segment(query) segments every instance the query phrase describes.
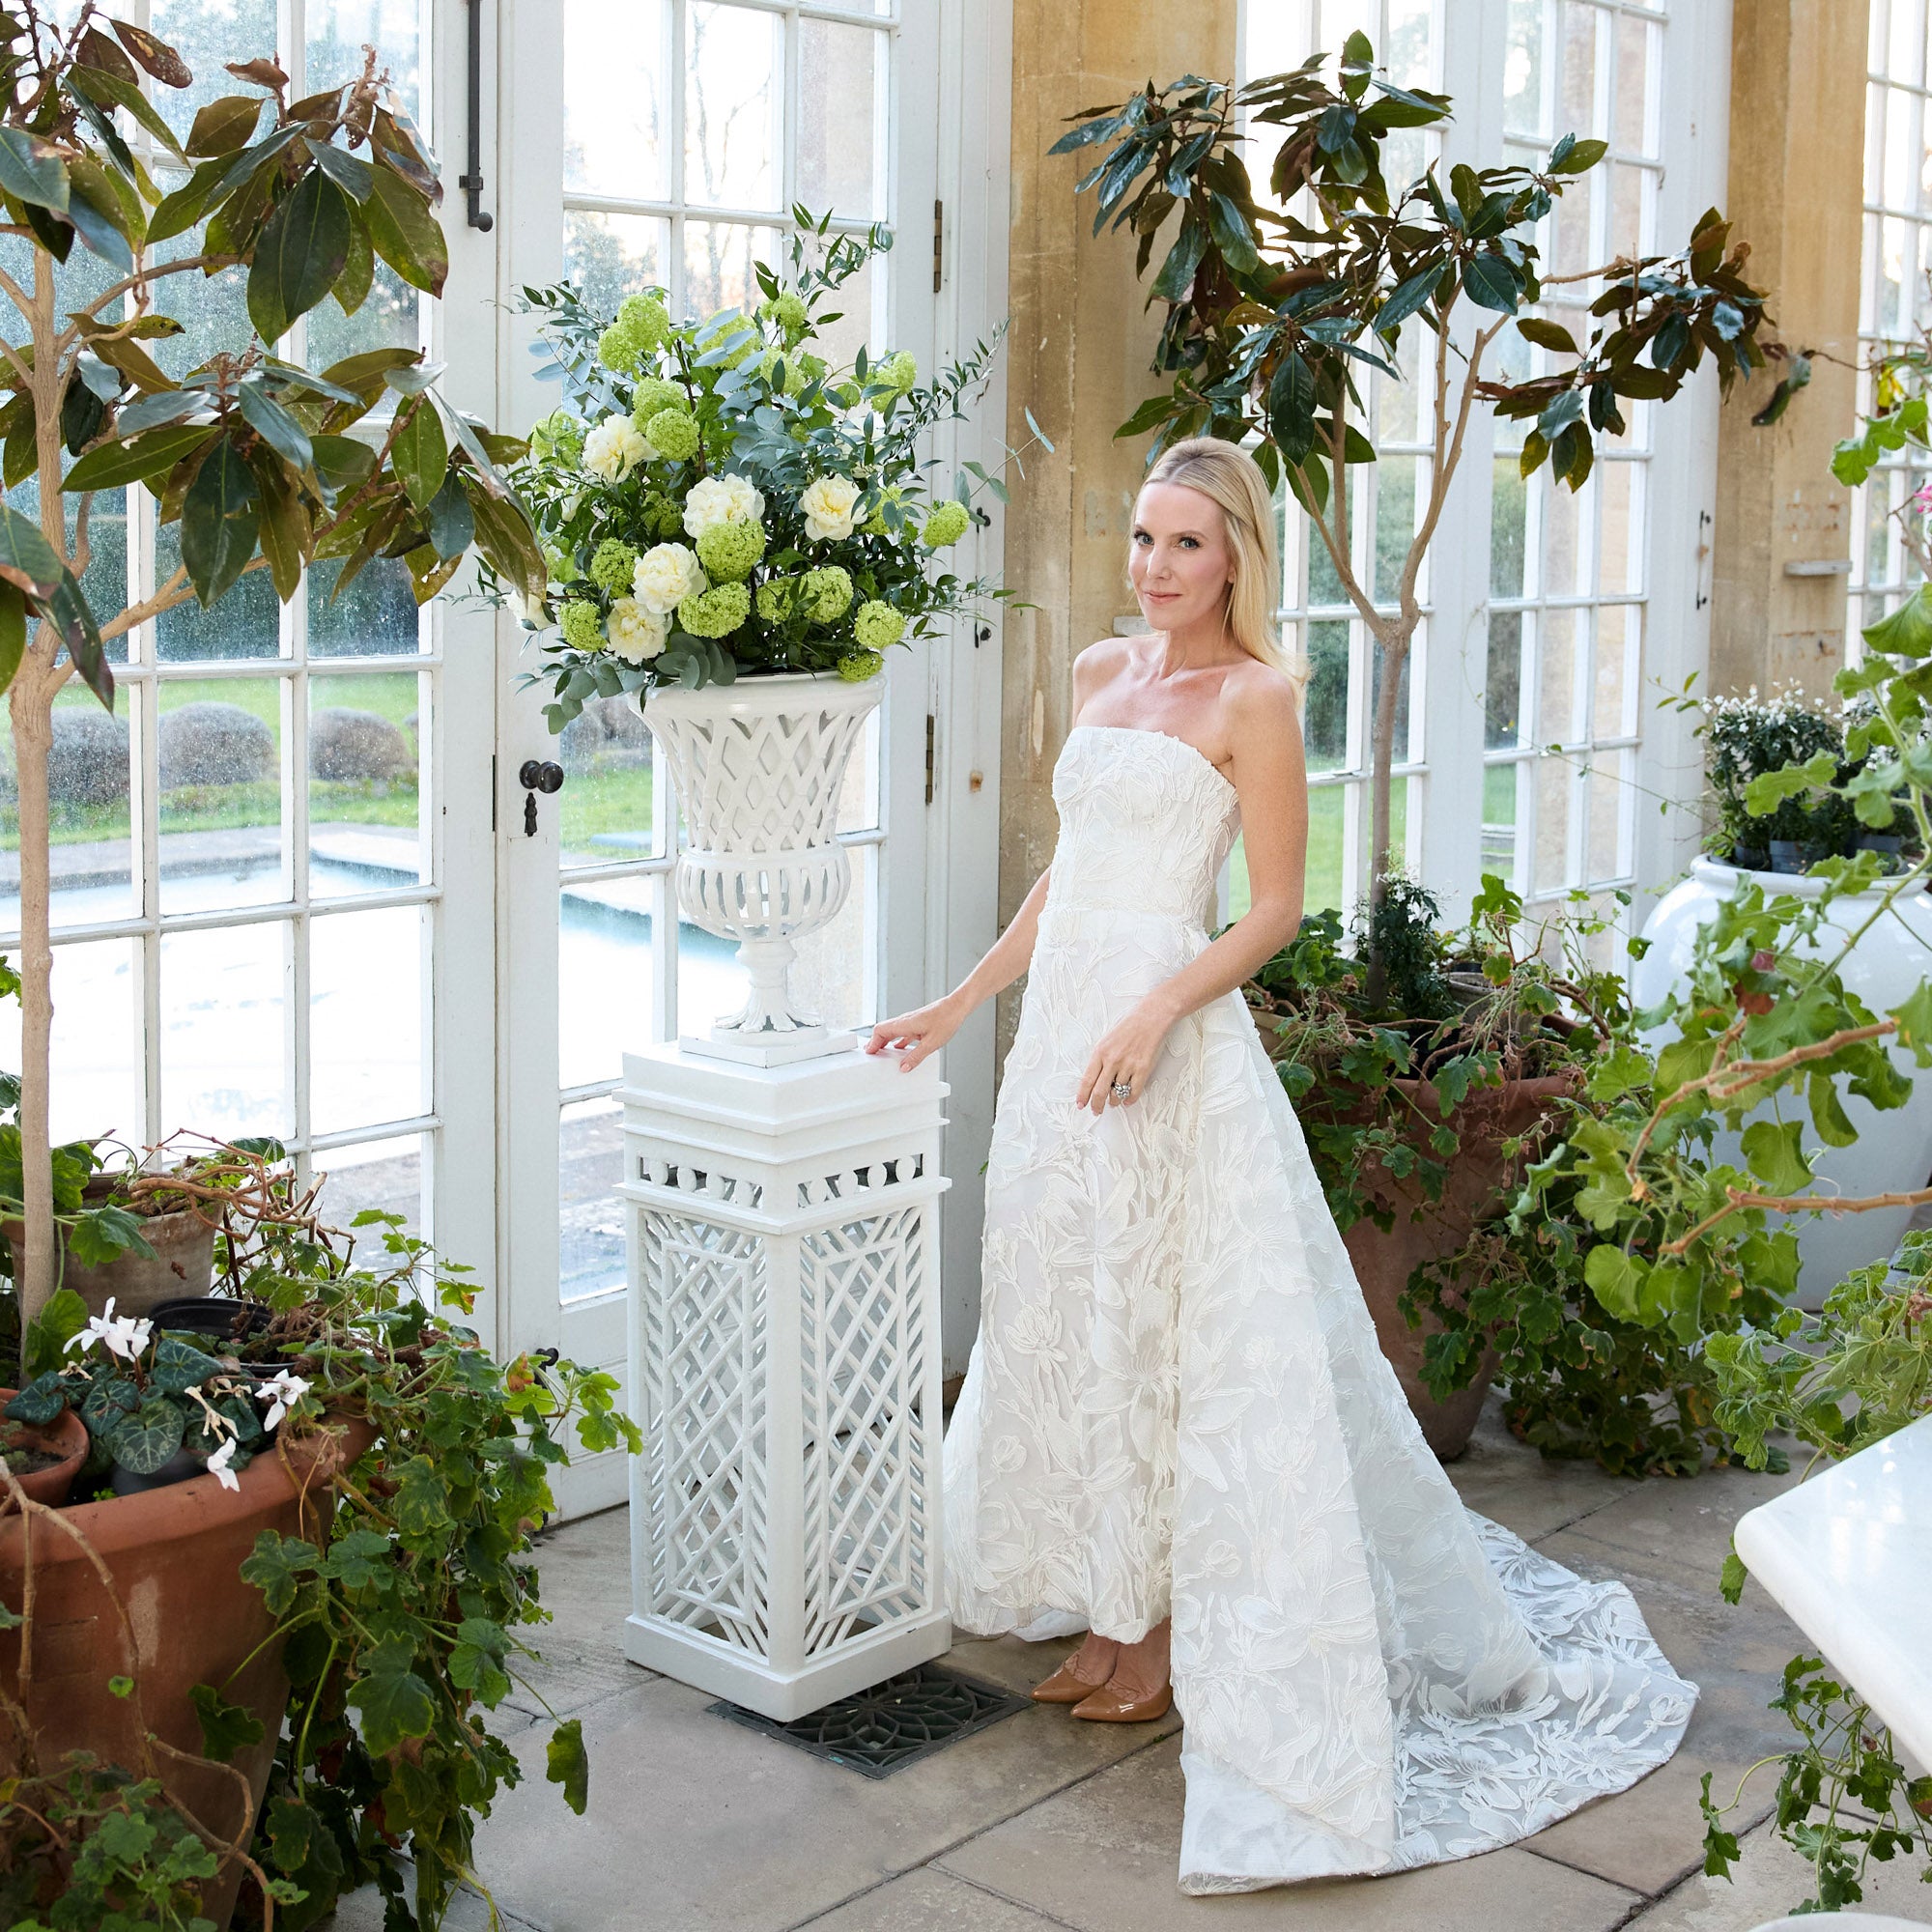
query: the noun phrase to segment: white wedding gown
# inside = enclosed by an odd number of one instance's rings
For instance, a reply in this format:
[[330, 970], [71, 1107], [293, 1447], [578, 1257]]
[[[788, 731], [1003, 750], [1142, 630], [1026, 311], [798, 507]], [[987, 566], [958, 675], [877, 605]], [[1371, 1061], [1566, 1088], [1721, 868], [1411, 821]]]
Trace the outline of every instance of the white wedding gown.
[[1071, 731], [1053, 777], [1062, 825], [1017, 1033], [1006, 1064], [987, 1171], [981, 1326], [943, 1449], [949, 1607], [963, 1632], [1045, 1637], [1084, 1629], [1132, 1641], [1169, 1613], [1186, 1789], [1179, 1878], [1187, 1893], [1238, 1891], [1324, 1875], [1381, 1872], [1476, 1854], [1520, 1838], [1662, 1764], [1680, 1742], [1697, 1690], [1671, 1670], [1622, 1585], [1585, 1582], [1464, 1508], [1424, 1440], [1384, 1358], [1295, 1120], [1237, 991], [1178, 1025], [1140, 1100], [1094, 1117], [1072, 1100], [1094, 1043], [1146, 994], [1204, 950], [1214, 880], [1239, 827], [1236, 790], [1197, 749], [1162, 733], [1081, 724]]

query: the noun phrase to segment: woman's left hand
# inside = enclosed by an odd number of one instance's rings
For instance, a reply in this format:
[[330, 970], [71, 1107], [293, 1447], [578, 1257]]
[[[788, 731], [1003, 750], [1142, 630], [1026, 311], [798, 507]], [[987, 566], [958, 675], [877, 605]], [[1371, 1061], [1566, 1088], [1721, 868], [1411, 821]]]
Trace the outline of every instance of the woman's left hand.
[[[1176, 1017], [1155, 996], [1150, 996], [1099, 1041], [1085, 1071], [1076, 1097], [1076, 1106], [1089, 1107], [1097, 1116], [1109, 1105], [1130, 1104], [1139, 1099]], [[1125, 1082], [1131, 1089], [1124, 1101], [1114, 1094], [1113, 1087]]]

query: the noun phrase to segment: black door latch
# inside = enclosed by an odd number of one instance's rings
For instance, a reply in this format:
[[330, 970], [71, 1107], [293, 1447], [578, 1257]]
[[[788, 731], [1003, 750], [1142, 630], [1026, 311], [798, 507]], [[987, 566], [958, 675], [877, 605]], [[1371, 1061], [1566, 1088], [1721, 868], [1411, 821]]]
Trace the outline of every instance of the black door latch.
[[533, 837], [537, 829], [536, 794], [552, 795], [558, 791], [565, 781], [565, 775], [560, 765], [554, 761], [526, 760], [520, 769], [519, 778], [526, 792], [524, 821], [526, 837]]

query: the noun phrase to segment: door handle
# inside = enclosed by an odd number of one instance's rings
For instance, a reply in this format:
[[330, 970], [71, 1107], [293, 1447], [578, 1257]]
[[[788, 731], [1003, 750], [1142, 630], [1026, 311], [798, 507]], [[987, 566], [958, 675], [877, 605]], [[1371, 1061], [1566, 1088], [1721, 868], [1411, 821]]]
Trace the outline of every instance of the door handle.
[[537, 829], [537, 794], [553, 795], [560, 789], [565, 781], [565, 772], [556, 762], [530, 759], [524, 762], [519, 771], [519, 780], [526, 793], [524, 820], [524, 829], [526, 837], [533, 837]]

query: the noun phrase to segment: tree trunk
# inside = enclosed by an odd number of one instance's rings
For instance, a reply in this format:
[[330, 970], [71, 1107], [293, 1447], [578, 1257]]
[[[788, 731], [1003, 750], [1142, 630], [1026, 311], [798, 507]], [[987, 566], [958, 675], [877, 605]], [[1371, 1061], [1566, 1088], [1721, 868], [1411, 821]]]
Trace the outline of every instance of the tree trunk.
[[48, 798], [48, 764], [52, 739], [51, 703], [43, 670], [30, 652], [12, 687], [10, 706], [17, 774], [22, 1027], [20, 1123], [23, 1182], [24, 1255], [14, 1256], [24, 1351], [25, 1331], [54, 1292], [58, 1269], [57, 1231], [54, 1223], [49, 1133], [50, 1040], [52, 1023]]
[[1390, 862], [1393, 748], [1402, 676], [1412, 635], [1406, 633], [1398, 637], [1378, 637], [1383, 660], [1377, 696], [1371, 750], [1371, 868], [1369, 965], [1366, 989], [1369, 1000], [1378, 1007], [1385, 992], [1385, 967], [1374, 941], [1374, 916], [1385, 896], [1385, 877]]

